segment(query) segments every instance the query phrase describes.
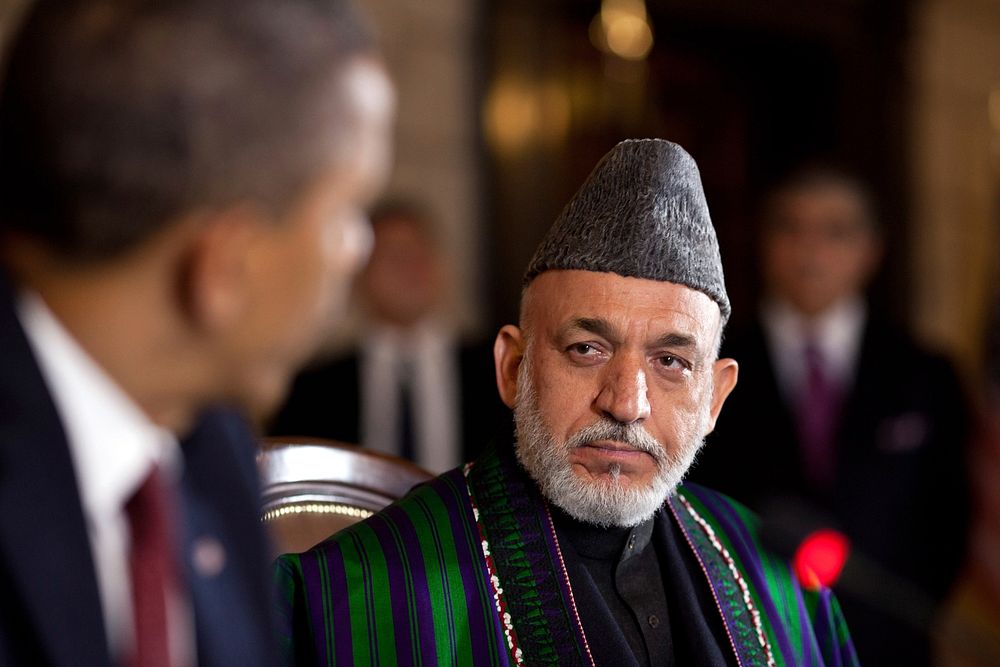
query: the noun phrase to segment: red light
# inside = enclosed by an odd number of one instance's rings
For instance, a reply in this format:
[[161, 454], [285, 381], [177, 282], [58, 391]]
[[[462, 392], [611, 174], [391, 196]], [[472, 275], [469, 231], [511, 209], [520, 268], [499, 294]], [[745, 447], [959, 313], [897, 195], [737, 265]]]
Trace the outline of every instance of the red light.
[[837, 581], [848, 558], [850, 545], [849, 540], [841, 533], [827, 528], [812, 533], [804, 539], [797, 550], [793, 560], [793, 565], [796, 575], [804, 587], [815, 590], [821, 586], [830, 587]]

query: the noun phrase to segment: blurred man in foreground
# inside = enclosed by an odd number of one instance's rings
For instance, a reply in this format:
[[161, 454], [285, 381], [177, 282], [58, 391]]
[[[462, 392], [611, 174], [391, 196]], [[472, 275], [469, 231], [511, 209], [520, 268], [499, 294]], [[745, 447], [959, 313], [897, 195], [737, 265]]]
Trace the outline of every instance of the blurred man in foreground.
[[854, 664], [853, 650], [836, 603], [827, 590], [802, 591], [786, 565], [758, 548], [752, 519], [743, 507], [704, 488], [678, 486], [737, 380], [737, 364], [716, 354], [729, 311], [717, 242], [694, 161], [674, 143], [650, 140], [622, 142], [605, 156], [550, 231], [528, 266], [519, 327], [503, 326], [494, 345], [497, 384], [504, 402], [514, 410], [518, 440], [417, 488], [398, 503], [303, 554], [283, 556], [277, 564], [285, 660], [298, 664], [374, 664], [378, 663], [684, 665]]
[[393, 93], [367, 34], [347, 2], [302, 0], [40, 1], [30, 11], [10, 53], [0, 95], [0, 214], [4, 273], [0, 285], [0, 338], [4, 352], [0, 392], [0, 664], [105, 665], [273, 665], [252, 436], [243, 419], [217, 406], [236, 406], [257, 417], [274, 408], [297, 365], [311, 353], [317, 330], [366, 252], [364, 210], [384, 176]]
[[773, 190], [765, 203], [762, 263], [768, 291], [754, 326], [729, 336], [723, 350], [741, 363], [741, 382], [691, 478], [745, 501], [765, 518], [796, 508], [810, 507], [815, 521], [846, 532], [858, 557], [869, 559], [878, 567], [858, 580], [844, 580], [838, 593], [848, 616], [861, 660], [873, 664], [929, 664], [931, 616], [948, 591], [965, 553], [968, 509], [965, 461], [969, 426], [963, 391], [951, 366], [942, 357], [927, 352], [869, 308], [863, 294], [881, 258], [882, 240], [871, 201], [863, 187], [847, 174], [828, 167], [810, 167], [795, 171]]

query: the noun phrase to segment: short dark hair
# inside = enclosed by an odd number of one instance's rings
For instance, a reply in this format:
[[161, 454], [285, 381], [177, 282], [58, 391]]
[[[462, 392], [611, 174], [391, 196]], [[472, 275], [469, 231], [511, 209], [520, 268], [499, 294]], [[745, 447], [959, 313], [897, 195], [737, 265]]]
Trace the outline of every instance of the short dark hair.
[[339, 120], [345, 109], [335, 87], [342, 69], [352, 58], [374, 52], [373, 37], [349, 0], [38, 0], [27, 16], [10, 51], [0, 97], [0, 228], [36, 237], [68, 259], [102, 260], [126, 253], [187, 211], [251, 200], [279, 214], [323, 168], [331, 166], [331, 144], [351, 129]]
[[864, 223], [873, 231], [878, 232], [880, 228], [880, 221], [874, 196], [868, 185], [851, 169], [835, 162], [820, 160], [811, 160], [799, 164], [784, 173], [766, 189], [762, 202], [762, 216], [765, 228], [773, 223], [773, 207], [777, 198], [781, 195], [792, 193], [800, 193], [835, 187], [845, 190], [855, 195], [861, 203]]
[[434, 215], [430, 207], [423, 201], [416, 198], [398, 195], [384, 198], [375, 204], [370, 211], [369, 216], [372, 225], [376, 228], [386, 221], [403, 219], [409, 223], [429, 242], [435, 243], [439, 241]]

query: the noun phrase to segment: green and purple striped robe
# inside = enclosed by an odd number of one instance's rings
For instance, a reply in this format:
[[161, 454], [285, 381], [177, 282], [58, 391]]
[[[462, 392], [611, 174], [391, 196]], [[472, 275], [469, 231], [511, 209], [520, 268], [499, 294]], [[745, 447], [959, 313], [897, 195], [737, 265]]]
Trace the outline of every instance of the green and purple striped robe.
[[[303, 554], [282, 556], [276, 563], [282, 644], [288, 664], [429, 665], [593, 664], [546, 503], [512, 458], [491, 453], [465, 468], [454, 470], [418, 487], [391, 507], [341, 532]], [[686, 486], [668, 500], [671, 517], [678, 522], [711, 587], [730, 640], [732, 665], [853, 665], [858, 664], [839, 607], [829, 591], [805, 591], [799, 586], [786, 563], [761, 550], [755, 530], [756, 519], [742, 506], [705, 488]]]

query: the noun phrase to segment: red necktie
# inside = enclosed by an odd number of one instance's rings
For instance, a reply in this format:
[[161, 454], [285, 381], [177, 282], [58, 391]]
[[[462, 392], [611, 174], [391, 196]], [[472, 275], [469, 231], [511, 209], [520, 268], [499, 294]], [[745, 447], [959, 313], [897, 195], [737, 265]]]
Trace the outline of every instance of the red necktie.
[[170, 487], [164, 481], [158, 467], [154, 466], [145, 481], [125, 506], [131, 530], [130, 570], [132, 580], [135, 629], [134, 652], [127, 664], [131, 667], [170, 667], [170, 654], [168, 602], [170, 591], [176, 590], [179, 578], [175, 554], [176, 545], [173, 539], [173, 506]]
[[821, 351], [815, 343], [809, 342], [805, 347], [806, 377], [805, 393], [799, 407], [799, 430], [802, 443], [802, 452], [806, 478], [811, 482], [825, 488], [831, 487], [834, 480], [836, 459], [835, 440], [840, 400], [839, 391], [826, 369]]

